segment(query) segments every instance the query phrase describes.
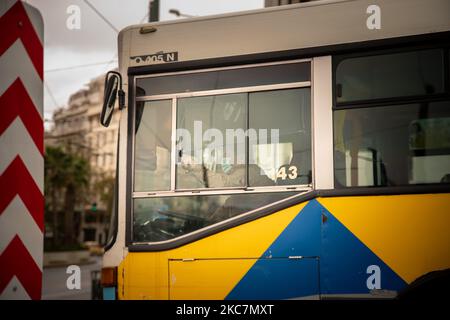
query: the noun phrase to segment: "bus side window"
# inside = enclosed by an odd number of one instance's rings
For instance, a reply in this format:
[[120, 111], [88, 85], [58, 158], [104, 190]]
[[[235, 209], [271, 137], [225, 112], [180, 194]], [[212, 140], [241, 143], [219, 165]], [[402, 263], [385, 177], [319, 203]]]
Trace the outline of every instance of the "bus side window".
[[171, 107], [172, 103], [170, 99], [157, 101], [139, 102], [138, 109], [136, 125], [135, 130], [135, 157], [134, 162], [135, 168], [134, 191], [161, 191], [170, 189], [170, 172], [171, 150]]
[[[310, 98], [310, 88], [302, 88], [250, 93], [249, 98], [249, 128], [256, 133], [254, 139], [250, 138], [249, 145], [250, 160], [249, 171], [249, 186], [298, 185], [306, 185], [312, 182], [311, 169], [311, 121]], [[262, 141], [262, 132], [267, 132], [266, 140]]]
[[134, 199], [133, 234], [133, 240], [139, 242], [152, 242], [169, 240], [233, 217], [238, 215], [294, 195], [296, 193], [290, 192], [277, 192], [273, 193], [234, 194], [226, 195], [210, 195], [188, 196], [166, 197], [142, 198]]
[[[247, 94], [242, 93], [196, 97], [178, 98], [177, 121], [177, 148], [178, 158], [176, 164], [176, 189], [210, 188], [241, 187], [245, 186], [245, 141]], [[239, 139], [228, 133], [242, 133]]]
[[[357, 108], [335, 111], [334, 119], [335, 159], [335, 175], [336, 187], [373, 186], [396, 186], [412, 184], [447, 183], [450, 171], [450, 101], [410, 104], [365, 108]], [[361, 125], [357, 126], [353, 125], [355, 118]]]
[[371, 54], [345, 55], [336, 58], [335, 78], [334, 129], [334, 157], [335, 187], [378, 186], [396, 186], [416, 184], [448, 183], [450, 174], [450, 108], [448, 99], [449, 89], [444, 80], [449, 76], [449, 70], [445, 66], [445, 52], [443, 48], [423, 49], [399, 52], [375, 51]]
[[413, 183], [432, 183], [437, 182], [446, 183], [450, 183], [450, 170], [449, 166], [450, 160], [450, 116], [443, 118], [436, 118], [420, 119], [412, 121], [409, 126], [409, 148], [411, 156], [411, 166], [410, 181]]
[[362, 101], [400, 97], [416, 96], [418, 95], [442, 93], [444, 90], [444, 70], [443, 66], [444, 54], [442, 49], [433, 49], [429, 50], [422, 50], [399, 53], [383, 54], [351, 58], [345, 59], [338, 64], [336, 72], [336, 98], [338, 103], [345, 103], [355, 101]]

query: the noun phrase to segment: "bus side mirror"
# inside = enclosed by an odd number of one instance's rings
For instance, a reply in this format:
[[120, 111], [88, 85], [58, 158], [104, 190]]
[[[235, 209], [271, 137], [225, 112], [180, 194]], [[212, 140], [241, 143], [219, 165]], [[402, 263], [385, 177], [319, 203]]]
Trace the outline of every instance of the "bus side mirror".
[[100, 122], [104, 127], [108, 127], [112, 118], [114, 106], [116, 99], [117, 94], [119, 98], [119, 109], [123, 109], [125, 104], [125, 94], [122, 88], [122, 79], [120, 73], [113, 71], [111, 71], [106, 74], [105, 78], [104, 97], [102, 111], [100, 117]]

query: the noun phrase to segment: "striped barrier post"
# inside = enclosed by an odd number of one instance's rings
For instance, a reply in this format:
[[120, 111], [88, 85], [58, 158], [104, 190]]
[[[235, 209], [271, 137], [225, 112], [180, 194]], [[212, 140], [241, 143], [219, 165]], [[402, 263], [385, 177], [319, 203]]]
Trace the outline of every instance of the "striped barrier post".
[[43, 122], [43, 20], [38, 10], [18, 0], [1, 0], [0, 6], [0, 172], [0, 299], [40, 299], [42, 287], [43, 235], [44, 229], [44, 202], [43, 175], [44, 169]]

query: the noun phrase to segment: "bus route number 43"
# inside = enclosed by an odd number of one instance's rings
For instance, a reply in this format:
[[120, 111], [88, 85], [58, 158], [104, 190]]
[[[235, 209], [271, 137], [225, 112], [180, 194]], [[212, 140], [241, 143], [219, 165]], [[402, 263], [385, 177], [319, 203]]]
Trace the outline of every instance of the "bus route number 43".
[[277, 173], [277, 178], [279, 178], [282, 180], [290, 179], [292, 180], [297, 178], [298, 176], [298, 171], [296, 166], [290, 166], [286, 171], [286, 166], [285, 168], [284, 166], [280, 168]]

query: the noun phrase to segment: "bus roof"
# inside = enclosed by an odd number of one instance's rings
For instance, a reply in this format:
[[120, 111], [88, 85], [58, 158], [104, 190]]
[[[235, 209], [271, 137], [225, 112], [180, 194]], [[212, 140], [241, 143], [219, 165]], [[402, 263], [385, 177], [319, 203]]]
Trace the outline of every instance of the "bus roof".
[[[322, 0], [293, 5], [276, 7], [226, 14], [130, 26], [122, 30], [119, 35], [119, 67], [121, 72], [126, 74], [128, 67], [134, 67], [175, 62], [239, 56], [328, 46], [441, 32], [450, 31], [450, 1], [445, 0]], [[377, 5], [380, 9], [381, 29], [368, 29], [367, 20], [372, 14], [370, 5]]]

